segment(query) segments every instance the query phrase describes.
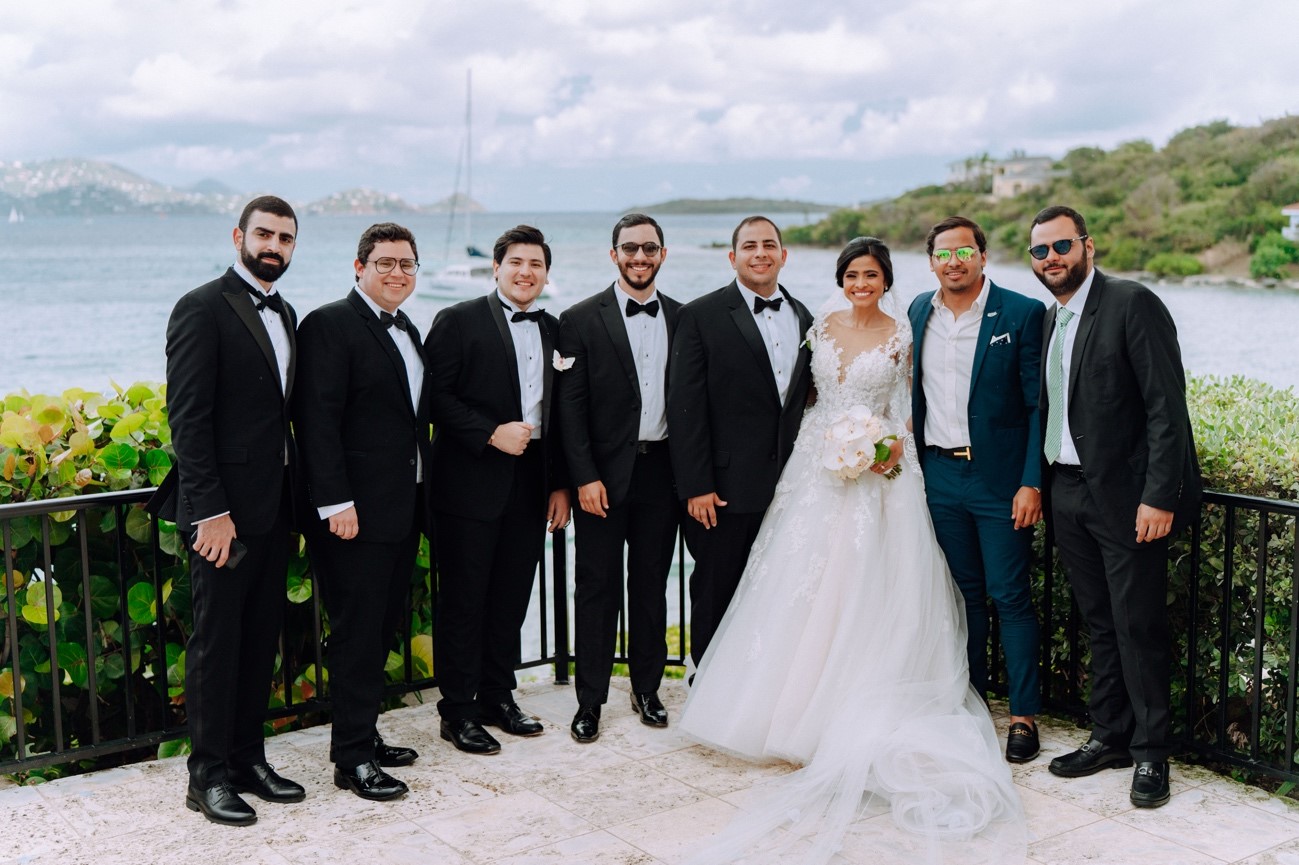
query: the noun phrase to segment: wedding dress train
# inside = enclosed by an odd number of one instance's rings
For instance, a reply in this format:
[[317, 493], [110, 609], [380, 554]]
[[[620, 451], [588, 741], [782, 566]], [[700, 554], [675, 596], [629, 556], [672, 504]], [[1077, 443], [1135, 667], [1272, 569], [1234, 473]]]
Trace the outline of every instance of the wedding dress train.
[[847, 480], [822, 465], [828, 430], [852, 408], [864, 406], [886, 424], [886, 432], [903, 435], [910, 409], [907, 375], [911, 335], [905, 316], [897, 316], [897, 333], [879, 348], [846, 359], [820, 316], [810, 333], [817, 400], [807, 413], [731, 606], [703, 660], [679, 723], [685, 733], [705, 744], [753, 760], [785, 760], [803, 767], [770, 783], [760, 801], [692, 862], [828, 862], [860, 819], [886, 810], [929, 860], [1013, 862], [1023, 858], [1025, 843], [1023, 812], [986, 706], [968, 685], [964, 607], [933, 533], [914, 445], [906, 436], [902, 473], [893, 480], [868, 472]]

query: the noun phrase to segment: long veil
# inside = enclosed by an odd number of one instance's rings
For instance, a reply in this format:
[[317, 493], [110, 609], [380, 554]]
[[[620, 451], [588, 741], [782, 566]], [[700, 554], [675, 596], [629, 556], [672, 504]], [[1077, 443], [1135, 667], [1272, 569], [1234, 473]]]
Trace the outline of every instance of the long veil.
[[[897, 531], [862, 566], [868, 572], [847, 602], [875, 608], [861, 621], [878, 623], [871, 633], [848, 633], [835, 648], [846, 672], [836, 668], [836, 693], [819, 720], [824, 729], [811, 759], [801, 768], [757, 786], [731, 824], [688, 861], [692, 865], [728, 863], [826, 863], [842, 852], [841, 861], [958, 863], [993, 865], [1023, 862], [1028, 840], [1023, 811], [985, 704], [968, 685], [964, 605], [951, 579], [928, 579], [933, 588], [917, 592], [866, 587], [877, 574], [891, 575], [878, 582], [897, 587], [917, 568], [936, 568], [946, 574], [924, 503], [914, 445], [907, 436], [911, 487], [896, 487]], [[909, 386], [904, 375], [889, 397], [890, 412], [896, 419], [910, 416]], [[881, 300], [882, 307], [910, 337], [910, 323], [891, 290]], [[818, 318], [849, 305], [837, 288], [817, 310]], [[898, 629], [934, 629], [935, 638], [915, 641]]]

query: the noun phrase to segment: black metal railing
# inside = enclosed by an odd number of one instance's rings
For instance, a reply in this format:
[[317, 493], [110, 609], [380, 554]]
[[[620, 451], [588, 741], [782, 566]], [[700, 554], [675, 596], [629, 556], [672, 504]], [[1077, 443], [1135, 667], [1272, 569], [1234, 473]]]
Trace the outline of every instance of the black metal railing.
[[[140, 509], [150, 489], [0, 506], [4, 574], [11, 574], [25, 562], [22, 587], [6, 578], [0, 591], [5, 631], [0, 647], [0, 774], [139, 751], [185, 736], [183, 709], [171, 683], [183, 665], [175, 655], [176, 627], [164, 609], [188, 603], [182, 564], [161, 542], [168, 531]], [[1187, 752], [1286, 780], [1299, 780], [1296, 770], [1296, 667], [1299, 651], [1299, 503], [1209, 491], [1198, 524], [1174, 541], [1170, 558], [1170, 616], [1179, 657], [1174, 676], [1177, 736]], [[1044, 695], [1050, 709], [1086, 720], [1087, 638], [1048, 538], [1043, 536], [1036, 594], [1041, 618]], [[279, 704], [268, 710], [268, 720], [312, 719], [330, 706], [323, 676], [324, 620], [316, 591], [307, 603], [289, 604], [276, 676]], [[567, 539], [561, 531], [552, 536], [551, 555], [542, 561], [533, 601], [537, 610], [536, 651], [518, 661], [520, 669], [552, 665], [556, 682], [569, 681], [571, 580]], [[669, 665], [682, 666], [686, 657], [688, 556], [679, 540], [676, 580], [679, 637], [670, 648]], [[388, 684], [388, 695], [397, 696], [436, 687], [435, 678], [414, 671], [410, 616], [405, 626], [402, 674]], [[617, 661], [625, 664], [627, 636], [620, 621]], [[992, 672], [996, 681], [1002, 669], [994, 650]], [[997, 646], [995, 622], [990, 646]], [[433, 603], [430, 592], [419, 603]]]

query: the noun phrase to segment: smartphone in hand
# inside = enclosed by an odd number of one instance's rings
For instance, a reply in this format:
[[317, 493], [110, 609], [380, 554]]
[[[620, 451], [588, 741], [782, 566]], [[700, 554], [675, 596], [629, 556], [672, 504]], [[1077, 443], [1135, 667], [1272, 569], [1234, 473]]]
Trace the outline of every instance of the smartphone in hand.
[[[232, 570], [236, 568], [248, 551], [246, 545], [234, 537], [231, 542], [229, 551], [226, 562], [223, 567]], [[190, 548], [193, 549], [197, 543], [197, 530], [189, 537]]]

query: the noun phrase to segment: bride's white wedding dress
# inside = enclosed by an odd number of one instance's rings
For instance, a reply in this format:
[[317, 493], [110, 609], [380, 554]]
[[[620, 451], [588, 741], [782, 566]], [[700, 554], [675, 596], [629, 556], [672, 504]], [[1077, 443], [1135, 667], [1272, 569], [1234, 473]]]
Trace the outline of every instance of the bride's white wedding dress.
[[679, 724], [688, 735], [713, 747], [754, 760], [786, 760], [804, 767], [769, 784], [765, 796], [695, 860], [700, 862], [827, 861], [859, 818], [889, 810], [896, 825], [921, 837], [930, 859], [967, 858], [1003, 863], [1023, 856], [1025, 840], [1022, 810], [987, 709], [968, 685], [964, 607], [934, 536], [913, 441], [906, 435], [901, 475], [891, 480], [867, 471], [854, 480], [844, 480], [822, 466], [826, 430], [853, 406], [864, 406], [885, 420], [887, 432], [903, 435], [910, 408], [908, 377], [911, 334], [906, 317], [898, 315], [896, 335], [876, 349], [845, 358], [821, 315], [810, 332], [816, 403], [807, 413], [731, 606], [702, 662]]

